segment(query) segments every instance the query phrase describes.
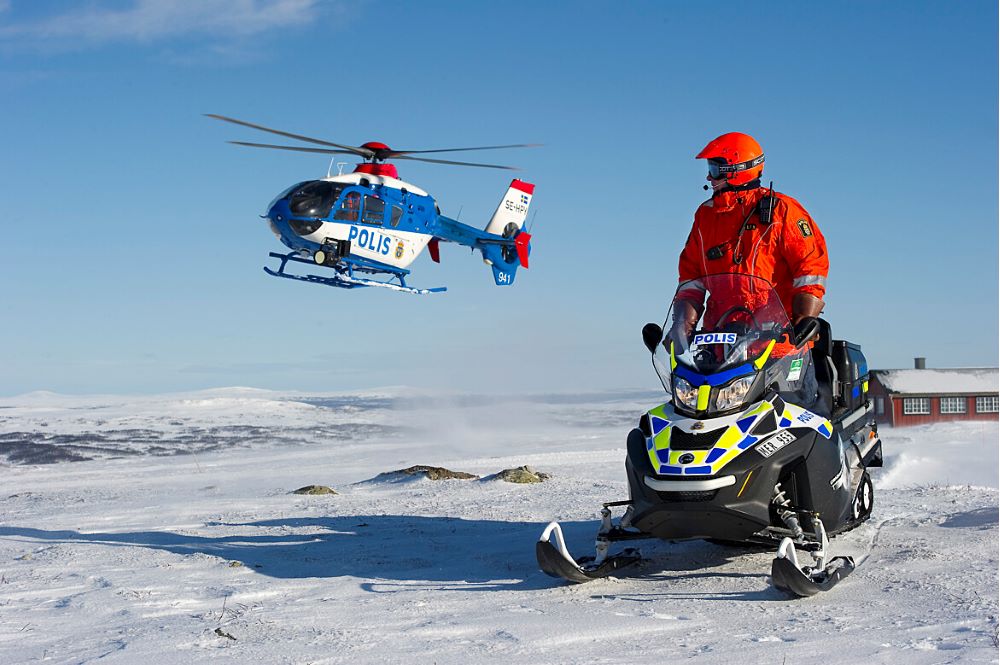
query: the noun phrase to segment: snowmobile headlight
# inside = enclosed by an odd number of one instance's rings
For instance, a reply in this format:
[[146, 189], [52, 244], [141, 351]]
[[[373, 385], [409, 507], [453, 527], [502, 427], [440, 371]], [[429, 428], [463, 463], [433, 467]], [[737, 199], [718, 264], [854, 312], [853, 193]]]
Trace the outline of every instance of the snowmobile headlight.
[[716, 409], [720, 411], [724, 411], [735, 408], [741, 405], [750, 389], [755, 376], [751, 375], [736, 380], [718, 390], [716, 401]]
[[697, 405], [698, 389], [686, 380], [676, 376], [674, 378], [674, 398], [676, 403], [690, 410], [695, 410]]

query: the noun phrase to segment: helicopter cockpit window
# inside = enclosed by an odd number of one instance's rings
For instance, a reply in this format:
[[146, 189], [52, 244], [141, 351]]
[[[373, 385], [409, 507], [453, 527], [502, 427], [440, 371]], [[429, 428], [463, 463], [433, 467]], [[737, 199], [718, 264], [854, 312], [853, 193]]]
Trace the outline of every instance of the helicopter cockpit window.
[[320, 218], [327, 217], [344, 186], [340, 184], [320, 180], [306, 183], [294, 190], [291, 194], [289, 202], [289, 208], [292, 215]]
[[334, 219], [344, 221], [357, 222], [361, 205], [361, 195], [357, 192], [351, 191], [345, 196], [340, 207], [335, 214]]
[[393, 228], [397, 227], [401, 218], [403, 211], [401, 207], [393, 205], [391, 209], [391, 218], [390, 223]]
[[383, 200], [371, 195], [366, 195], [365, 197], [363, 214], [362, 218], [362, 222], [368, 224], [373, 224], [382, 225], [384, 222], [385, 202]]

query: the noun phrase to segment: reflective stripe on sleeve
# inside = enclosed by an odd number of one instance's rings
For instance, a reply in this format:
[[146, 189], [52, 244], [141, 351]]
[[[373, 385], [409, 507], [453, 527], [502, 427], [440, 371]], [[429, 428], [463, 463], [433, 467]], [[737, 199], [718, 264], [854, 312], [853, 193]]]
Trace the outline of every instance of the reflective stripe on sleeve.
[[825, 287], [826, 283], [826, 278], [821, 275], [804, 275], [793, 280], [793, 288], [798, 288], [811, 285], [820, 285]]
[[683, 280], [679, 280], [680, 284], [684, 286], [686, 290], [690, 289], [704, 292], [706, 289], [702, 280], [698, 279], [690, 280], [686, 282]]

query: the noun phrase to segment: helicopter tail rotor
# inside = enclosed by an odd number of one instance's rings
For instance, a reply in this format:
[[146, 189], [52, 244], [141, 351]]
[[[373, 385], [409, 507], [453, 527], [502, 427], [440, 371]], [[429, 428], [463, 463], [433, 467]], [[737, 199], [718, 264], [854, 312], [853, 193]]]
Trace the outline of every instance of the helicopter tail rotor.
[[534, 184], [514, 178], [485, 229], [487, 233], [498, 235], [507, 240], [504, 244], [488, 246], [483, 253], [484, 260], [492, 267], [496, 285], [512, 285], [518, 267], [528, 268], [531, 235], [523, 230], [523, 228], [534, 191]]
[[487, 232], [506, 237], [513, 237], [524, 225], [534, 190], [534, 185], [518, 179], [513, 179], [505, 194], [485, 229]]

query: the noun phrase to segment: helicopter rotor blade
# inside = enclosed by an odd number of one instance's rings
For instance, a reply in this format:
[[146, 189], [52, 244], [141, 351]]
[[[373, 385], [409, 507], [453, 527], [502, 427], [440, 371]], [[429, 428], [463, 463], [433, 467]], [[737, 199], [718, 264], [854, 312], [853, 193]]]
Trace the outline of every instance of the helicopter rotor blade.
[[[356, 154], [350, 151], [330, 149], [326, 148], [313, 148], [302, 146], [289, 146], [238, 141], [227, 141], [231, 144], [252, 147], [283, 150], [301, 152], [325, 154]], [[393, 159], [400, 159], [445, 164], [519, 171], [520, 169], [516, 167], [497, 165], [465, 162], [399, 155]]]
[[265, 144], [237, 141], [227, 141], [227, 143], [243, 146], [304, 152], [326, 154], [351, 154], [358, 155], [353, 151], [322, 148], [311, 148], [303, 146], [288, 146], [269, 144]]
[[338, 148], [363, 157], [370, 158], [374, 156], [375, 152], [367, 148], [343, 145], [309, 137], [295, 134], [232, 118], [216, 114], [204, 114], [205, 116], [231, 123], [267, 132], [307, 142]]
[[414, 157], [403, 155], [397, 155], [392, 158], [397, 159], [417, 161], [442, 164], [466, 166], [499, 169], [503, 170], [520, 171], [521, 169], [517, 167], [499, 165], [453, 161], [419, 157]]
[[402, 155], [420, 154], [450, 152], [488, 150], [499, 149], [539, 147], [544, 144], [512, 144], [504, 145], [446, 149], [424, 150], [392, 150], [385, 153], [387, 159]]

